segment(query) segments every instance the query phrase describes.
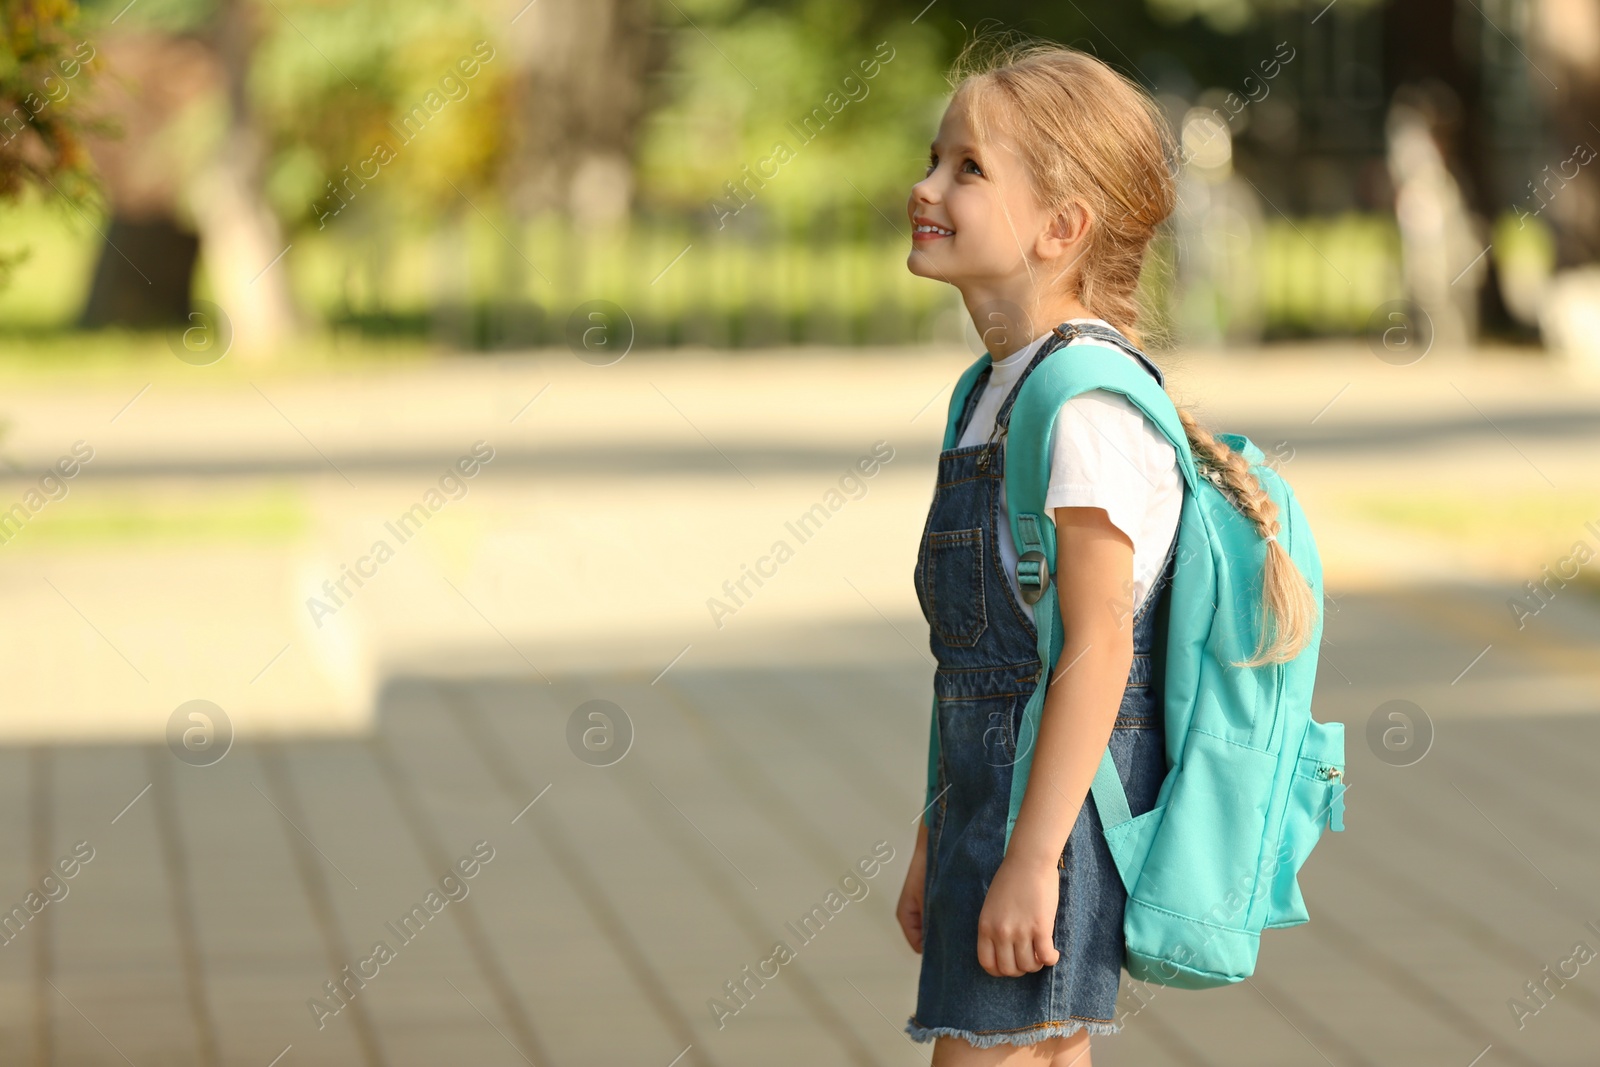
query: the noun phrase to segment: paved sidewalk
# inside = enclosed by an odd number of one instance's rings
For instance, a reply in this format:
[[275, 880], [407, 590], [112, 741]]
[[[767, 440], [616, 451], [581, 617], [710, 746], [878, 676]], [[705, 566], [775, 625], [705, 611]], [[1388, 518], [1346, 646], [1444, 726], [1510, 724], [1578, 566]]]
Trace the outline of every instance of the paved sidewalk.
[[[0, 908], [24, 908], [0, 942], [0, 1063], [42, 1065], [916, 1064], [928, 1058], [898, 1032], [914, 1003], [917, 964], [891, 917], [921, 804], [931, 663], [910, 580], [948, 391], [964, 353], [636, 355], [609, 369], [546, 356], [322, 376], [18, 385], [7, 391], [9, 500], [81, 438], [96, 450], [68, 491], [0, 548], [0, 581], [14, 620], [0, 658], [8, 693], [0, 726]], [[1302, 878], [1311, 924], [1266, 935], [1257, 977], [1229, 990], [1123, 992], [1126, 1032], [1095, 1042], [1097, 1065], [1591, 1065], [1600, 1002], [1592, 964], [1573, 971], [1574, 944], [1600, 948], [1600, 843], [1585, 814], [1600, 800], [1591, 758], [1600, 742], [1600, 605], [1573, 584], [1520, 626], [1506, 603], [1600, 524], [1600, 390], [1514, 356], [1393, 368], [1360, 349], [1332, 348], [1172, 362], [1173, 389], [1217, 429], [1242, 431], [1279, 455], [1318, 532], [1330, 593], [1315, 714], [1348, 726], [1348, 831], [1325, 837]], [[881, 841], [881, 871], [736, 1012], [726, 990]], [[174, 708], [197, 697], [221, 706], [237, 736], [211, 766], [180, 762], [166, 739]], [[1367, 733], [1391, 701], [1407, 701], [1433, 740], [1419, 763], [1395, 767]], [[708, 605], [780, 538], [796, 551], [718, 626]], [[1378, 502], [1466, 501], [1459, 527], [1391, 519]], [[629, 743], [613, 765], [586, 763], [581, 735], [597, 728]], [[1530, 510], [1503, 545], [1476, 520], [1509, 502]], [[495, 449], [469, 480], [440, 481], [481, 440]], [[880, 440], [895, 450], [870, 479], [846, 477]], [[789, 526], [819, 505], [826, 516], [802, 542]], [[460, 862], [473, 876], [440, 882]]]
[[[403, 673], [388, 680], [373, 733], [348, 739], [240, 743], [214, 766], [184, 766], [159, 744], [47, 745], [1, 751], [0, 889], [16, 902], [82, 840], [94, 855], [0, 954], [0, 1061], [21, 1064], [326, 1064], [914, 1064], [927, 1059], [897, 1031], [914, 1004], [917, 960], [901, 941], [892, 914], [920, 805], [927, 665], [882, 624], [791, 631], [782, 642], [729, 644], [727, 664], [553, 674], [548, 684], [490, 670], [470, 680]], [[1590, 1064], [1600, 1001], [1587, 968], [1540, 1004], [1523, 987], [1600, 937], [1600, 879], [1594, 830], [1581, 816], [1600, 800], [1588, 766], [1600, 729], [1593, 715], [1461, 718], [1435, 703], [1433, 749], [1414, 767], [1382, 763], [1363, 739], [1375, 695], [1324, 671], [1318, 713], [1350, 725], [1347, 832], [1326, 837], [1301, 877], [1312, 923], [1266, 935], [1257, 976], [1225, 991], [1123, 990], [1124, 1034], [1096, 1040], [1095, 1062], [1108, 1065], [1463, 1064], [1473, 1062], [1569, 1067]], [[1406, 599], [1351, 593], [1329, 623], [1345, 674], [1380, 669], [1399, 636], [1420, 637], [1417, 679], [1459, 669], [1474, 643], [1438, 630]], [[574, 709], [596, 698], [613, 703], [612, 726], [632, 735], [626, 754], [610, 767], [583, 763], [568, 742]], [[877, 846], [889, 859], [849, 904], [801, 943], [789, 928]], [[783, 938], [797, 955], [741, 1005], [725, 992]], [[1517, 657], [1479, 663], [1460, 683], [1462, 693], [1529, 665]], [[457, 862], [487, 855], [469, 878], [441, 881]], [[1518, 1031], [1509, 998], [1537, 1009]], [[345, 981], [343, 1003], [326, 988]]]

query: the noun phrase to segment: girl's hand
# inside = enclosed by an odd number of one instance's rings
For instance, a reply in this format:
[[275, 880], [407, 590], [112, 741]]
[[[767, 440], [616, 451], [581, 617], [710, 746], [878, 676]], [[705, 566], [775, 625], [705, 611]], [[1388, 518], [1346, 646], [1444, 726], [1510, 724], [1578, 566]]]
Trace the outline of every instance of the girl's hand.
[[1056, 963], [1060, 955], [1054, 944], [1053, 936], [1060, 891], [1059, 871], [1056, 866], [1015, 861], [1009, 858], [1003, 860], [988, 890], [978, 923], [978, 960], [984, 971], [993, 976], [1019, 977]]
[[923, 947], [923, 913], [926, 863], [927, 825], [920, 824], [916, 843], [896, 909], [896, 915], [907, 940], [914, 952], [921, 954]]

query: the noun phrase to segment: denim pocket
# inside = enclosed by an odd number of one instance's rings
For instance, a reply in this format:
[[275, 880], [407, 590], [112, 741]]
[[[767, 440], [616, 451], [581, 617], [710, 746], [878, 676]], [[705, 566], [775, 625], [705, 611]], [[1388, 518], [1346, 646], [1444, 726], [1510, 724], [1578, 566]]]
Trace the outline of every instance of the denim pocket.
[[983, 557], [983, 532], [981, 528], [930, 533], [928, 544], [928, 592], [930, 625], [941, 641], [953, 647], [970, 647], [976, 645], [987, 624], [982, 565]]
[[945, 784], [952, 784], [954, 792], [974, 797], [992, 786], [993, 768], [1009, 768], [1016, 762], [1016, 730], [1027, 697], [1019, 692], [993, 695], [939, 698], [942, 771], [946, 774]]

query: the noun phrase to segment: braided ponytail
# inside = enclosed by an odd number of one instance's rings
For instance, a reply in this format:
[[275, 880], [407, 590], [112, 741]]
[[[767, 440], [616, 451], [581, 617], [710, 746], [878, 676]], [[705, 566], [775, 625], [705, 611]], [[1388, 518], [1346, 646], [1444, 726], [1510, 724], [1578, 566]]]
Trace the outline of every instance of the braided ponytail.
[[[1176, 203], [1176, 152], [1163, 112], [1143, 89], [1088, 53], [1046, 42], [1001, 37], [971, 40], [955, 64], [955, 92], [969, 101], [979, 139], [1000, 126], [1013, 131], [1042, 206], [1055, 212], [1076, 201], [1086, 209], [1091, 225], [1084, 253], [1066, 283], [1082, 305], [1140, 346], [1138, 285], [1147, 246]], [[1250, 470], [1249, 461], [1199, 425], [1188, 411], [1178, 408], [1190, 447], [1203, 473], [1220, 486], [1268, 543], [1262, 582], [1263, 629], [1255, 656], [1234, 666], [1255, 666], [1292, 659], [1309, 644], [1320, 609], [1310, 586], [1278, 540], [1277, 507]]]
[[1193, 454], [1203, 473], [1211, 473], [1238, 510], [1249, 520], [1264, 539], [1268, 538], [1263, 575], [1263, 631], [1253, 658], [1232, 665], [1250, 667], [1292, 659], [1308, 646], [1317, 621], [1318, 605], [1310, 587], [1289, 554], [1276, 537], [1279, 531], [1278, 508], [1252, 472], [1247, 457], [1233, 450], [1198, 423], [1190, 412], [1179, 406], [1178, 413]]

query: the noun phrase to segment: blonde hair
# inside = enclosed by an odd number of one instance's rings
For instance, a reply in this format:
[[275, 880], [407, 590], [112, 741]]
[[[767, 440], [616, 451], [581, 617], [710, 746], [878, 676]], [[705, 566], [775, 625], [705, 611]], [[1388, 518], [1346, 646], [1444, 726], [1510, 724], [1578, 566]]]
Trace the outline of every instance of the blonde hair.
[[[1139, 345], [1139, 281], [1148, 245], [1176, 205], [1176, 161], [1174, 141], [1161, 107], [1142, 88], [1092, 55], [1057, 44], [990, 35], [972, 39], [957, 59], [952, 73], [953, 99], [966, 102], [969, 121], [981, 145], [997, 127], [1011, 133], [1041, 206], [1052, 215], [1077, 203], [1087, 215], [1089, 226], [1082, 253], [1068, 266], [1078, 302]], [[1320, 608], [1308, 582], [1279, 541], [1278, 507], [1251, 471], [1249, 461], [1200, 425], [1188, 410], [1176, 408], [1196, 462], [1267, 541], [1262, 584], [1263, 629], [1254, 656], [1234, 666], [1254, 666], [1291, 660], [1310, 644]]]

